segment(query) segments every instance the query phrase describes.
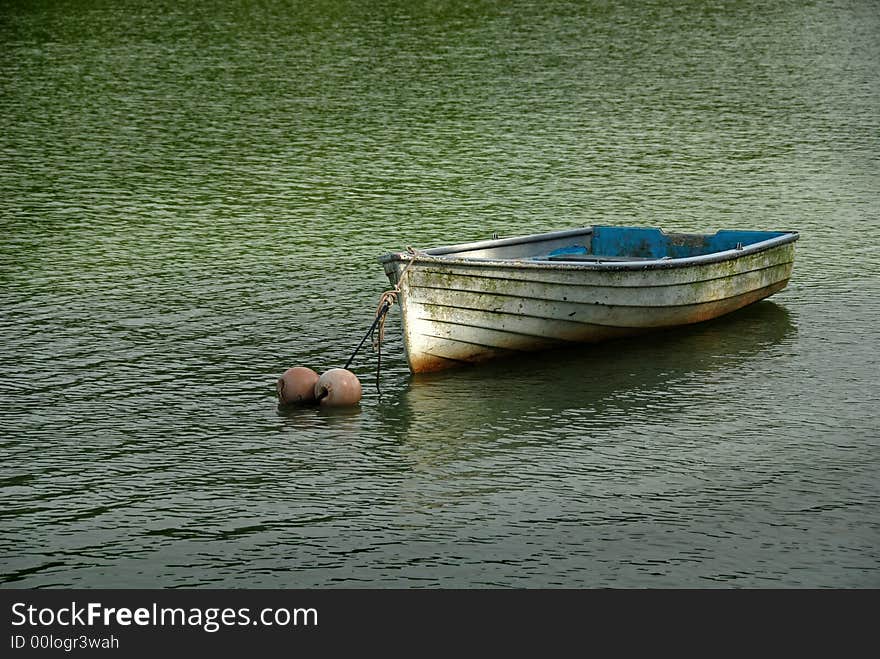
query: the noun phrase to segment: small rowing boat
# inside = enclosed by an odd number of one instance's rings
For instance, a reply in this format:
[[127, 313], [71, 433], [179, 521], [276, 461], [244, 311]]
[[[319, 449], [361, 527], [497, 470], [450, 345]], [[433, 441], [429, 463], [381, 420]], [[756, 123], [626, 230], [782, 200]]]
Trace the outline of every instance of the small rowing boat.
[[722, 230], [713, 234], [667, 233], [657, 228], [598, 226], [387, 254], [379, 259], [397, 292], [402, 311], [405, 351], [411, 371], [420, 373], [573, 343], [594, 342], [713, 319], [765, 298], [783, 289], [791, 277], [797, 231]]

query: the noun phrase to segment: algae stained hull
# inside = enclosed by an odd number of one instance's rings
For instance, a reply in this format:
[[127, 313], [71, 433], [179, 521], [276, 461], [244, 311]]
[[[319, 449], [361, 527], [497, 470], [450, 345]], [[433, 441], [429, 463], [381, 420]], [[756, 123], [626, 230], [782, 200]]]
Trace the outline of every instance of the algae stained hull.
[[787, 285], [792, 272], [797, 231], [719, 231], [713, 234], [666, 233], [656, 228], [594, 226], [586, 228], [434, 248], [422, 251], [390, 253], [379, 258], [392, 284], [399, 285], [407, 360], [412, 371], [420, 373], [573, 343], [593, 342], [708, 320], [731, 312], [776, 293]]

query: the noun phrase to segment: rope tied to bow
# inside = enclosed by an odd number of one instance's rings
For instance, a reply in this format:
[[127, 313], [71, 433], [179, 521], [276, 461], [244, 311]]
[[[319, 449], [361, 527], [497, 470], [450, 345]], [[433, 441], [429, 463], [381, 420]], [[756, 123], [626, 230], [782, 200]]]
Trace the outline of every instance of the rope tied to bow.
[[379, 353], [381, 360], [381, 345], [384, 338], [384, 326], [387, 313], [394, 304], [396, 303], [401, 292], [401, 286], [407, 272], [417, 256], [419, 252], [409, 245], [406, 250], [410, 255], [410, 260], [402, 270], [393, 289], [383, 292], [378, 303], [376, 314], [379, 319], [373, 339], [373, 348], [375, 352]]
[[422, 253], [409, 245], [406, 250], [410, 255], [409, 261], [402, 270], [393, 289], [388, 290], [382, 293], [376, 311], [376, 316], [371, 326], [347, 362], [344, 368], [347, 370], [367, 338], [372, 338], [372, 347], [377, 356], [376, 387], [379, 392], [379, 379], [381, 367], [381, 346], [384, 339], [384, 329], [386, 316], [391, 307], [396, 303], [401, 292], [401, 287], [405, 276], [415, 260]]

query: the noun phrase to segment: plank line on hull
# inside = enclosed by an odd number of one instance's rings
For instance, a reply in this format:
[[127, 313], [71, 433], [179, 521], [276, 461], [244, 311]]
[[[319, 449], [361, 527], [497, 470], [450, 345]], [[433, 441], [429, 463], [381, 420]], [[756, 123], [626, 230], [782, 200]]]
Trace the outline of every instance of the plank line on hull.
[[[597, 309], [606, 308], [661, 310], [718, 302], [782, 283], [787, 282], [791, 271], [781, 270], [770, 277], [751, 273], [734, 276], [725, 281], [717, 280], [715, 284], [677, 286], [668, 288], [666, 292], [628, 300], [626, 295], [609, 287], [602, 295], [588, 296], [568, 288], [545, 288], [541, 290], [517, 284], [506, 291], [474, 289], [470, 286], [451, 287], [411, 283], [407, 295], [410, 302], [421, 304], [479, 309], [492, 309], [541, 317], [554, 317], [562, 319], [585, 313], [594, 314]], [[535, 310], [536, 314], [529, 314], [527, 309]]]
[[[451, 362], [455, 362], [461, 364], [466, 364], [470, 363], [468, 360], [456, 358], [451, 357], [443, 355], [433, 351], [425, 351], [424, 354], [432, 358], [443, 359]], [[429, 338], [433, 338], [442, 339], [448, 341], [455, 341], [444, 337], [436, 337], [432, 336]], [[492, 347], [490, 346], [480, 346], [483, 347]]]
[[541, 344], [590, 341], [648, 329], [653, 329], [709, 320], [771, 295], [785, 286], [782, 282], [722, 300], [670, 309], [663, 315], [642, 314], [632, 315], [632, 309], [616, 315], [611, 310], [602, 317], [585, 320], [547, 318], [492, 310], [434, 306], [443, 311], [431, 315], [431, 305], [421, 305], [421, 311], [413, 319], [413, 328], [422, 336], [434, 336], [442, 328], [440, 335], [446, 338], [460, 338], [467, 342], [508, 349], [524, 344], [530, 350]]
[[[477, 271], [476, 266], [442, 266], [442, 264], [420, 264], [410, 275], [422, 275], [496, 281], [514, 281], [529, 285], [533, 284], [555, 286], [562, 285], [589, 288], [600, 288], [610, 286], [606, 281], [588, 282], [580, 281], [575, 277], [568, 277], [563, 281], [553, 278], [534, 277], [548, 272], [539, 270], [508, 268], [508, 271], [517, 274], [513, 277], [503, 273], [495, 275]], [[764, 262], [757, 266], [720, 274], [681, 281], [665, 281], [657, 283], [653, 282], [635, 281], [631, 283], [614, 283], [613, 288], [628, 289], [661, 288], [669, 286], [679, 286], [697, 284], [779, 267], [793, 266], [794, 261], [791, 259], [782, 261]], [[598, 277], [613, 275], [620, 277], [627, 275], [634, 279], [633, 275], [642, 275], [644, 271], [608, 271], [597, 269], [589, 272]], [[713, 270], [717, 272], [716, 264], [708, 264], [700, 267], [706, 270], [708, 275]], [[744, 263], [734, 261], [738, 266]], [[697, 272], [693, 268], [687, 272]], [[502, 272], [505, 268], [499, 268]]]
[[[557, 342], [557, 341], [576, 342], [573, 340], [565, 339], [553, 337], [549, 337], [545, 334], [532, 333], [515, 330], [506, 329], [501, 327], [480, 325], [472, 323], [445, 320], [441, 320], [436, 318], [418, 318], [420, 320], [432, 323], [457, 327], [496, 332], [500, 332], [509, 335], [523, 337], [530, 339], [536, 339], [540, 341]], [[461, 340], [461, 342], [486, 347], [499, 347], [497, 346], [471, 341]], [[450, 338], [445, 336], [441, 337], [426, 332], [423, 336], [438, 338]], [[588, 325], [586, 322], [582, 325]]]
[[[579, 311], [593, 312], [598, 309], [642, 309], [649, 310], [682, 309], [721, 303], [763, 290], [786, 284], [788, 279], [777, 281], [762, 287], [700, 302], [656, 305], [643, 304], [635, 305], [610, 304], [599, 302], [558, 301], [517, 295], [496, 293], [483, 293], [464, 291], [454, 291], [470, 297], [490, 300], [494, 298], [507, 298], [513, 300], [524, 300], [544, 306], [565, 309], [561, 315], [550, 315], [550, 313], [528, 313], [525, 307], [513, 311], [489, 304], [480, 306], [464, 303], [461, 294], [455, 302], [445, 302], [414, 298], [412, 301], [424, 307], [429, 307], [471, 311], [541, 320], [550, 320], [602, 326], [608, 326], [604, 323], [576, 319]], [[428, 318], [419, 316], [420, 319], [434, 319], [434, 317]]]
[[420, 335], [420, 339], [431, 345], [424, 348], [425, 352], [437, 353], [436, 341], [451, 342], [467, 348], [455, 351], [461, 356], [471, 359], [489, 352], [524, 353], [566, 345], [570, 345], [601, 340], [606, 338], [624, 336], [645, 331], [637, 328], [602, 328], [597, 332], [577, 338], [568, 338], [557, 335], [538, 337], [506, 329], [438, 322], [430, 322], [430, 328]]
[[500, 348], [469, 345], [450, 338], [440, 337], [432, 337], [431, 348], [423, 351], [414, 358], [415, 372], [426, 372], [434, 370], [442, 370], [451, 366], [471, 364], [496, 358], [523, 354], [523, 352]]
[[457, 320], [445, 320], [441, 318], [421, 317], [420, 321], [427, 324], [436, 324], [460, 329], [456, 331], [466, 332], [471, 330], [500, 332], [511, 338], [518, 337], [530, 341], [543, 341], [547, 340], [571, 342], [581, 342], [594, 335], [604, 335], [654, 327], [671, 326], [678, 323], [661, 322], [645, 323], [620, 321], [615, 323], [608, 322], [604, 323], [583, 321], [527, 318], [513, 314], [493, 313], [480, 310], [462, 310]]
[[[716, 276], [684, 281], [668, 281], [653, 284], [609, 282], [603, 281], [586, 282], [575, 279], [563, 281], [547, 280], [539, 278], [516, 277], [510, 276], [492, 276], [483, 274], [459, 272], [421, 268], [410, 273], [410, 279], [427, 279], [452, 278], [465, 281], [470, 280], [491, 282], [495, 286], [497, 281], [512, 282], [516, 284], [527, 285], [551, 286], [556, 287], [563, 286], [575, 288], [603, 288], [626, 289], [663, 288], [679, 286], [691, 286], [703, 283], [736, 277], [741, 277], [777, 268], [786, 269], [793, 265], [793, 261], [781, 261], [783, 262], [765, 264], [760, 267], [729, 273], [720, 274]], [[455, 290], [459, 289], [446, 286], [415, 284], [419, 286]]]
[[[438, 339], [481, 348], [485, 349], [515, 352], [528, 352], [528, 350], [518, 348], [467, 340], [450, 336], [434, 334], [422, 334], [425, 338]], [[498, 332], [508, 334], [514, 334], [522, 336], [531, 336], [529, 335], [524, 335], [514, 332], [510, 332], [493, 328], [486, 328], [475, 326], [467, 326], [473, 329], [478, 329], [491, 332]], [[547, 340], [548, 345], [552, 343], [557, 343], [556, 339], [552, 341]], [[462, 325], [455, 325], [461, 328]]]

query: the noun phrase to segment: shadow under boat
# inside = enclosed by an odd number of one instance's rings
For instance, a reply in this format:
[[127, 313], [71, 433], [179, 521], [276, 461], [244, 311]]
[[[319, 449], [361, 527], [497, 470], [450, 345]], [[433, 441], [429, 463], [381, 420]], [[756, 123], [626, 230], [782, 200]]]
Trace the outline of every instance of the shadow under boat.
[[789, 310], [770, 301], [763, 301], [721, 318], [689, 326], [652, 332], [634, 337], [537, 353], [526, 353], [514, 360], [501, 360], [466, 368], [410, 376], [409, 385], [393, 395], [393, 423], [407, 436], [420, 439], [462, 436], [477, 426], [510, 426], [512, 416], [534, 416], [538, 409], [541, 417], [550, 419], [555, 414], [578, 408], [592, 409], [598, 414], [609, 404], [624, 410], [629, 406], [640, 407], [666, 396], [671, 385], [695, 379], [706, 380], [719, 371], [747, 367], [749, 362], [766, 354], [775, 346], [791, 338], [796, 332]]

